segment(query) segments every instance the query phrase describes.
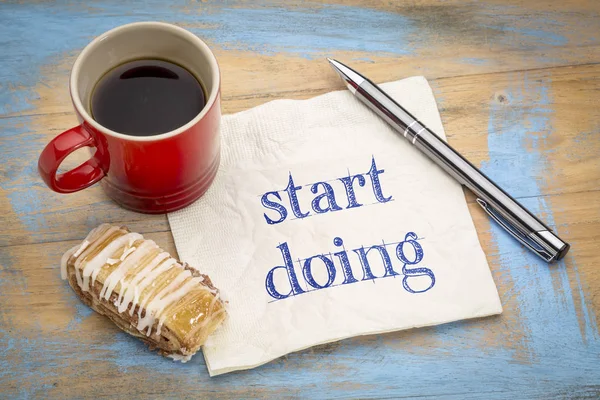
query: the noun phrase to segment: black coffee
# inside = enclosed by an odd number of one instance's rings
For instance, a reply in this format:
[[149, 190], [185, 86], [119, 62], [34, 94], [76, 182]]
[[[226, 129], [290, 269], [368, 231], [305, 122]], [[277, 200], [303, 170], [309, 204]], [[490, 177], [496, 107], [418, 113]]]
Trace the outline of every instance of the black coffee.
[[156, 59], [143, 59], [125, 63], [107, 72], [96, 85], [92, 94], [91, 103], [92, 116], [99, 123], [105, 127], [116, 132], [135, 136], [148, 136], [162, 134], [181, 127], [193, 119], [205, 105], [205, 95], [201, 84], [188, 70], [170, 62]]

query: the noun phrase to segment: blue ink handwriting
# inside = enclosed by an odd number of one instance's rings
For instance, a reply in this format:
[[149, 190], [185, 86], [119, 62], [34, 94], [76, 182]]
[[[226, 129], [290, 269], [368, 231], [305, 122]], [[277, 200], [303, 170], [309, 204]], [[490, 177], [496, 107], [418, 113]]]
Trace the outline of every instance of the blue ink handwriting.
[[[298, 220], [310, 216], [312, 211], [316, 214], [321, 214], [333, 211], [339, 211], [343, 210], [338, 200], [333, 185], [327, 182], [317, 182], [313, 184], [309, 184], [311, 193], [316, 195], [311, 202], [309, 207], [302, 209], [297, 193], [304, 187], [296, 184], [290, 171], [287, 187], [283, 190], [266, 192], [261, 197], [262, 206], [273, 212], [263, 214], [266, 222], [271, 225], [282, 223], [288, 216], [290, 211]], [[334, 179], [343, 185], [346, 203], [345, 210], [360, 207], [365, 204], [358, 201], [355, 190], [355, 184], [362, 188], [366, 185], [365, 177], [369, 177], [374, 197], [377, 203], [385, 203], [392, 200], [392, 196], [384, 196], [379, 176], [384, 173], [385, 169], [379, 169], [373, 156], [369, 172], [350, 176]], [[283, 197], [287, 197], [289, 204], [289, 210], [285, 204]]]
[[[342, 238], [336, 236], [333, 240], [333, 245], [341, 250], [334, 253], [318, 254], [298, 261], [299, 273], [294, 265], [290, 248], [287, 242], [282, 243], [275, 247], [281, 252], [283, 265], [276, 266], [267, 273], [265, 281], [265, 287], [268, 294], [276, 301], [316, 290], [320, 290], [335, 286], [351, 284], [363, 281], [375, 280], [388, 277], [402, 276], [402, 286], [406, 292], [413, 294], [426, 292], [435, 286], [436, 279], [432, 270], [425, 267], [407, 268], [420, 263], [424, 256], [423, 248], [418, 241], [418, 236], [413, 232], [408, 232], [405, 236], [403, 241], [394, 243], [386, 243], [353, 249], [349, 252], [344, 248]], [[358, 258], [362, 271], [362, 277], [356, 276], [352, 269], [349, 254], [353, 254]], [[394, 255], [402, 264], [401, 272], [396, 271], [387, 248], [390, 245], [396, 245]], [[373, 270], [374, 263], [378, 258], [374, 255], [368, 257], [370, 253], [379, 255], [383, 269], [379, 274], [375, 274]], [[333, 284], [340, 271], [343, 276], [343, 281], [338, 284]], [[321, 282], [317, 280], [315, 271], [317, 267]], [[336, 256], [339, 264], [333, 260]]]

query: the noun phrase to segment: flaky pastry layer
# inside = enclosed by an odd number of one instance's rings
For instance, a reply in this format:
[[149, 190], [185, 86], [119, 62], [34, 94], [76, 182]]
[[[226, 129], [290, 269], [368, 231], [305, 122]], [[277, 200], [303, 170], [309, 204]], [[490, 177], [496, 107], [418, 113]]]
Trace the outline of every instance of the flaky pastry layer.
[[182, 264], [165, 252], [151, 240], [144, 239], [140, 234], [130, 232], [125, 228], [104, 224], [91, 231], [83, 242], [65, 253], [61, 262], [62, 275], [81, 299], [96, 312], [106, 316], [125, 332], [138, 337], [160, 353], [185, 362], [200, 348], [207, 338], [222, 322], [226, 316], [225, 306], [209, 277], [200, 273], [186, 264]]

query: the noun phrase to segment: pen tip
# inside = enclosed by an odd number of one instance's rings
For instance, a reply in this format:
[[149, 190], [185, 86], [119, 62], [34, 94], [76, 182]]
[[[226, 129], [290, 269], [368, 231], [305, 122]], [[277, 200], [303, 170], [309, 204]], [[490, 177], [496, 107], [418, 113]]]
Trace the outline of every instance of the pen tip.
[[336, 60], [326, 57], [329, 62], [331, 66], [335, 71], [344, 81], [349, 89], [354, 93], [356, 92], [356, 87], [360, 86], [366, 79], [355, 71], [345, 65], [341, 63]]

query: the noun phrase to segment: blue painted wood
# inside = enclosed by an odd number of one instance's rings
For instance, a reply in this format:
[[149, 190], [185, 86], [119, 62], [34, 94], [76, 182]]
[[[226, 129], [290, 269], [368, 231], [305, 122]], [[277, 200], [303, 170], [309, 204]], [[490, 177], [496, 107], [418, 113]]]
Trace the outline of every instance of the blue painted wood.
[[[568, 266], [562, 263], [550, 269], [521, 248], [500, 229], [493, 227], [492, 240], [499, 253], [497, 276], [514, 286], [504, 292], [503, 303], [516, 307], [507, 317], [461, 322], [433, 328], [347, 340], [285, 357], [253, 370], [209, 379], [200, 356], [184, 366], [156, 356], [135, 339], [115, 330], [81, 303], [60, 278], [55, 264], [70, 242], [0, 248], [0, 361], [6, 361], [0, 371], [0, 387], [8, 397], [90, 396], [115, 392], [120, 396], [174, 395], [237, 397], [284, 396], [327, 398], [435, 397], [454, 398], [592, 398], [600, 396], [600, 338], [594, 312], [589, 307], [575, 261]], [[65, 2], [0, 4], [0, 164], [2, 197], [29, 235], [40, 234], [40, 241], [51, 242], [51, 228], [41, 211], [49, 195], [37, 177], [36, 159], [23, 159], [23, 154], [38, 154], [48, 137], [31, 129], [41, 69], [74, 54], [93, 37], [110, 28], [132, 21], [161, 20], [182, 24], [224, 51], [313, 59], [329, 51], [374, 53], [379, 56], [415, 57], [431, 49], [431, 35], [449, 40], [459, 36], [474, 46], [481, 45], [481, 35], [467, 39], [472, 32], [488, 32], [495, 46], [550, 48], [569, 44], [569, 27], [536, 11], [525, 21], [497, 6], [478, 9], [468, 5], [457, 8], [457, 15], [444, 15], [437, 21], [427, 14], [433, 10], [415, 8], [412, 15], [355, 6], [313, 4], [287, 7], [239, 2], [195, 2], [146, 0], [134, 8], [121, 2], [105, 0], [85, 6]], [[552, 127], [550, 77], [539, 82], [527, 79], [505, 89], [514, 107], [490, 106], [487, 145], [491, 161], [484, 164], [484, 170], [516, 196], [529, 196], [526, 204], [553, 224], [553, 211], [544, 199], [543, 167], [551, 156], [535, 140], [548, 140], [561, 134]], [[42, 276], [54, 305], [72, 318], [62, 329], [50, 332], [34, 324], [26, 331], [22, 320], [29, 313], [38, 319], [57, 310], [35, 298], [40, 280]], [[484, 67], [494, 63], [487, 58], [457, 56], [462, 63]], [[523, 90], [536, 95], [537, 105], [526, 110]], [[582, 39], [587, 46], [598, 45], [598, 36]], [[575, 286], [570, 285], [567, 268], [574, 270]], [[78, 228], [97, 222], [77, 219]], [[530, 136], [534, 132], [547, 132], [547, 137]], [[70, 391], [64, 386], [70, 383], [80, 390]], [[586, 22], [597, 23], [597, 19], [581, 16]], [[543, 54], [540, 63], [551, 62]], [[65, 220], [74, 214], [64, 210]], [[535, 152], [526, 144], [533, 140]]]

